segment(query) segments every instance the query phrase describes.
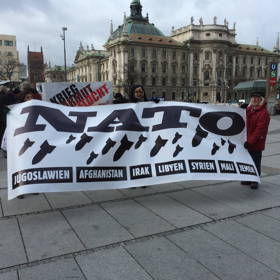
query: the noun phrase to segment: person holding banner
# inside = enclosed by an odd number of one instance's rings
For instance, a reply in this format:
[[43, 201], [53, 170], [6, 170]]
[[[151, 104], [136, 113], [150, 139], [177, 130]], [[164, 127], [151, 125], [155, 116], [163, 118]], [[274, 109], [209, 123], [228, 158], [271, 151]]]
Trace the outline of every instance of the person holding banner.
[[8, 111], [7, 105], [11, 105], [12, 104], [17, 103], [17, 96], [13, 92], [9, 92], [7, 88], [3, 86], [0, 89], [0, 145], [2, 142], [2, 138], [3, 138], [6, 127], [6, 115]]
[[[253, 93], [251, 96], [250, 103], [246, 109], [247, 125], [247, 141], [243, 144], [250, 154], [256, 166], [259, 176], [261, 175], [261, 166], [262, 152], [265, 148], [265, 144], [270, 118], [269, 114], [266, 108], [267, 104], [265, 100], [261, 95], [257, 93]], [[250, 185], [252, 189], [258, 189], [258, 183], [254, 182], [242, 181], [241, 184], [246, 185]]]

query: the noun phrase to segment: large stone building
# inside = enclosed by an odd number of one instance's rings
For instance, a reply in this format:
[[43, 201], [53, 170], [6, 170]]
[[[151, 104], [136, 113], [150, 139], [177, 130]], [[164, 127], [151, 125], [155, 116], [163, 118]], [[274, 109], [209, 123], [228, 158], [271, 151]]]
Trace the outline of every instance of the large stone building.
[[228, 101], [234, 99], [233, 87], [239, 82], [247, 80], [266, 79], [270, 62], [279, 60], [279, 45], [274, 52], [266, 50], [257, 44], [253, 45], [238, 44], [235, 39], [236, 33], [236, 23], [231, 28], [225, 18], [224, 24], [218, 24], [215, 16], [212, 24], [204, 24], [202, 17], [196, 25], [192, 16], [189, 25], [178, 29], [172, 28], [171, 36], [165, 36], [154, 24], [149, 22], [148, 16], [142, 17], [142, 7], [139, 0], [133, 0], [130, 6], [130, 17], [124, 16], [123, 24], [115, 30], [111, 27], [111, 33], [105, 45], [105, 51], [85, 48], [81, 45], [75, 59], [75, 65], [68, 73], [68, 79], [72, 81], [112, 81], [115, 92], [127, 93], [132, 84], [142, 84], [149, 96], [161, 96], [168, 100], [183, 100], [215, 103]]
[[19, 54], [17, 50], [16, 43], [16, 36], [12, 35], [0, 35], [0, 80], [5, 80], [18, 81], [20, 80], [19, 73]]

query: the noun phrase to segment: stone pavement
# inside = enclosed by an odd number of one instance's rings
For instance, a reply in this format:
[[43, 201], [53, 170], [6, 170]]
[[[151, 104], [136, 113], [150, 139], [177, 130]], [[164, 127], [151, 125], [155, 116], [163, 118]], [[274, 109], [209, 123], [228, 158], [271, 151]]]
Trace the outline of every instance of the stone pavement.
[[151, 279], [182, 280], [192, 279], [199, 280], [225, 279], [230, 280], [259, 280], [280, 279], [280, 115], [272, 118], [263, 161], [263, 172], [262, 183], [259, 190], [255, 191], [236, 182], [206, 181], [194, 181], [168, 184], [133, 190], [129, 189], [104, 191], [92, 191], [69, 193], [51, 193], [29, 196], [22, 200], [16, 199], [7, 202], [6, 162], [4, 158], [0, 157], [0, 196], [1, 200], [0, 215], [0, 280], [51, 280], [72, 279], [105, 280], [147, 280]]

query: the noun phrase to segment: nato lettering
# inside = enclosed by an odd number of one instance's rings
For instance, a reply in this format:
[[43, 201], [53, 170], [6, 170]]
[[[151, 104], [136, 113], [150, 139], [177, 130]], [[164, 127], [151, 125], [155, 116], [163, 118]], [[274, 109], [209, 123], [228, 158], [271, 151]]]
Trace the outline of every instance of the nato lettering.
[[[205, 132], [205, 136], [206, 138], [209, 132], [223, 136], [232, 136], [241, 133], [245, 127], [245, 123], [241, 116], [233, 112], [226, 112], [220, 111], [207, 113], [201, 116], [202, 109], [188, 106], [169, 106], [161, 107], [149, 108], [144, 108], [142, 114], [142, 118], [148, 119], [152, 119], [157, 112], [163, 112], [163, 116], [160, 124], [152, 125], [149, 127], [144, 126], [143, 127], [134, 110], [130, 108], [129, 109], [115, 110], [105, 117], [100, 123], [95, 126], [88, 127], [87, 132], [94, 132], [133, 131], [140, 132], [147, 131], [151, 128], [152, 131], [157, 131], [172, 128], [186, 128], [188, 124], [187, 122], [180, 122], [181, 115], [183, 111], [188, 111], [190, 116], [190, 117], [199, 118], [199, 124], [203, 129], [199, 129]], [[30, 106], [22, 109], [21, 114], [28, 114], [25, 125], [15, 130], [15, 135], [37, 131], [44, 131], [47, 125], [43, 124], [37, 124], [39, 116], [43, 118], [55, 129], [60, 132], [79, 133], [85, 132], [85, 128], [89, 118], [96, 117], [97, 112], [93, 111], [89, 112], [69, 111], [69, 117], [76, 117], [76, 121], [74, 121], [58, 109], [42, 106]], [[224, 130], [218, 127], [218, 123], [221, 119], [226, 117], [232, 119], [232, 125]], [[94, 122], [91, 118], [90, 125]]]
[[193, 107], [185, 106], [170, 106], [166, 107], [146, 108], [143, 111], [142, 119], [143, 118], [153, 118], [156, 112], [163, 112], [163, 114], [162, 123], [158, 125], [154, 125], [151, 130], [154, 131], [172, 128], [185, 128], [187, 127], [187, 123], [182, 123], [180, 122], [181, 112], [184, 111], [188, 111], [190, 112], [190, 116], [195, 117], [199, 117], [201, 113], [201, 109]]
[[97, 113], [95, 112], [70, 112], [69, 115], [77, 117], [76, 123], [73, 121], [64, 114], [64, 113], [57, 109], [41, 106], [32, 106], [28, 107], [24, 107], [20, 114], [24, 114], [28, 113], [28, 116], [24, 126], [16, 129], [14, 135], [37, 131], [44, 131], [46, 126], [41, 124], [36, 124], [39, 116], [43, 117], [48, 123], [58, 131], [67, 132], [80, 133], [84, 131], [85, 125], [88, 117], [95, 117]]
[[[215, 134], [221, 135], [224, 136], [229, 136], [236, 135], [242, 132], [245, 126], [245, 124], [242, 118], [239, 114], [232, 112], [221, 111], [219, 112], [211, 112], [207, 113], [201, 117], [199, 121], [201, 125], [205, 129]], [[217, 122], [221, 119], [226, 117], [228, 117], [232, 119], [232, 123], [231, 127], [227, 128], [228, 129], [223, 130], [217, 127]]]

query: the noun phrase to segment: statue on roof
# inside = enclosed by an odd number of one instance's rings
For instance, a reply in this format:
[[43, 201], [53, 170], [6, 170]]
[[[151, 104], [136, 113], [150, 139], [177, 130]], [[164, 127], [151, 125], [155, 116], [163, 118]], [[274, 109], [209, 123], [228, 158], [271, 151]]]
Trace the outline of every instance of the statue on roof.
[[195, 23], [194, 22], [194, 18], [195, 17], [191, 16], [191, 24]]
[[233, 26], [233, 30], [237, 29], [236, 28], [236, 22], [234, 22]]
[[228, 26], [228, 22], [226, 18], [224, 20], [224, 25], [227, 26]]
[[215, 26], [217, 23], [217, 16], [214, 16], [213, 21]]
[[201, 16], [199, 20], [200, 25], [203, 25], [203, 18]]

